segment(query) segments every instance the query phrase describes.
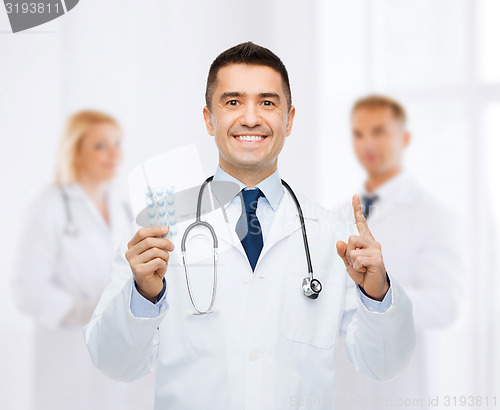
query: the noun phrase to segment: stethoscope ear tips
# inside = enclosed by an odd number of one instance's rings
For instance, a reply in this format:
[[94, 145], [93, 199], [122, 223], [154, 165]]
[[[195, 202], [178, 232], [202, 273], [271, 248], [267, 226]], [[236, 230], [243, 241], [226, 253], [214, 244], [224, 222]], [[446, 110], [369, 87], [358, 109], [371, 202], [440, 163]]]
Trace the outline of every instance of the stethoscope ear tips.
[[302, 287], [304, 295], [311, 299], [317, 299], [322, 289], [322, 286], [320, 281], [316, 279], [312, 279], [309, 277], [303, 278]]

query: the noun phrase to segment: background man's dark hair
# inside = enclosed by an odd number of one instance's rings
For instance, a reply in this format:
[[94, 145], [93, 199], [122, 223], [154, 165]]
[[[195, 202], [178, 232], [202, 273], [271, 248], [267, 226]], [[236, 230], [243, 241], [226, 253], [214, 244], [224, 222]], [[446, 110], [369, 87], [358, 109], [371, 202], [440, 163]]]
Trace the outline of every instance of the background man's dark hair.
[[275, 70], [281, 75], [282, 79], [283, 87], [287, 101], [288, 110], [290, 110], [292, 104], [291, 97], [291, 92], [287, 70], [281, 60], [273, 52], [268, 49], [250, 42], [246, 42], [235, 46], [221, 53], [213, 62], [210, 68], [208, 75], [205, 96], [206, 104], [211, 110], [211, 101], [215, 87], [217, 74], [220, 68], [233, 64], [244, 64], [266, 66]]

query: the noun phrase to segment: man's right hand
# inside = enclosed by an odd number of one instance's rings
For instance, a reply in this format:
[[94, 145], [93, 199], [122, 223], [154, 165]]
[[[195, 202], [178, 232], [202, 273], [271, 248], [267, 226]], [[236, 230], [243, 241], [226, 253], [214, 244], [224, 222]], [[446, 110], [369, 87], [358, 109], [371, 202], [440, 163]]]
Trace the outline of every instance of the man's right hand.
[[174, 251], [174, 244], [168, 239], [159, 237], [168, 233], [168, 226], [153, 226], [151, 227], [140, 228], [128, 244], [128, 250], [125, 255], [132, 270], [138, 292], [144, 297], [153, 303], [155, 302], [158, 295], [161, 291], [163, 287], [163, 279], [165, 275], [169, 258], [169, 252]]

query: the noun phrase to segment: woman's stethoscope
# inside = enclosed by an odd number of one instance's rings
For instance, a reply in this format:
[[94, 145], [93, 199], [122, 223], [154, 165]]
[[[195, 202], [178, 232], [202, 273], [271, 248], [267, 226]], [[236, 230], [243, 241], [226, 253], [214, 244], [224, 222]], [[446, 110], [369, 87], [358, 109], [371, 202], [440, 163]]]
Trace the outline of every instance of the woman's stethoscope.
[[[218, 242], [216, 234], [212, 226], [207, 222], [200, 220], [201, 212], [201, 206], [204, 188], [213, 179], [213, 175], [205, 180], [200, 188], [198, 196], [196, 216], [196, 221], [187, 227], [183, 235], [181, 243], [182, 258], [186, 279], [189, 296], [192, 304], [197, 313], [193, 313], [199, 315], [213, 313], [213, 308], [215, 300], [217, 285], [217, 262]], [[214, 273], [212, 295], [211, 301], [207, 310], [203, 311], [199, 310], [194, 300], [191, 290], [187, 268], [186, 253], [186, 248], [185, 244], [189, 231], [197, 226], [204, 226], [209, 230], [213, 238], [214, 252]], [[295, 202], [299, 215], [308, 268], [309, 276], [304, 278], [302, 282], [302, 288], [304, 295], [311, 299], [316, 299], [319, 295], [322, 289], [322, 285], [318, 279], [314, 279], [310, 255], [307, 238], [305, 225], [300, 205], [294, 193], [288, 184], [283, 180], [281, 180], [282, 183], [289, 192]]]
[[59, 186], [60, 191], [63, 199], [66, 217], [66, 224], [64, 230], [64, 234], [71, 236], [77, 236], [79, 232], [77, 227], [75, 224], [72, 212], [69, 203], [69, 198], [67, 193], [64, 187]]
[[[66, 223], [63, 231], [65, 235], [75, 237], [79, 235], [79, 230], [75, 223], [72, 211], [71, 210], [69, 197], [64, 186], [58, 186], [63, 200], [66, 217]], [[133, 216], [131, 211], [125, 203], [122, 203], [126, 213], [130, 220], [132, 220]]]

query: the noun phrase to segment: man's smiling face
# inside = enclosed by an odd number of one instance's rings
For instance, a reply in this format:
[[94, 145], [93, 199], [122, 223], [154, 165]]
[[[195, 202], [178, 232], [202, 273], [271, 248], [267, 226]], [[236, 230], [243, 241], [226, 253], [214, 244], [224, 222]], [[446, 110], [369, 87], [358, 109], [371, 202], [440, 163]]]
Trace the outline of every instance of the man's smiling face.
[[215, 141], [219, 151], [219, 164], [223, 170], [233, 175], [245, 172], [255, 172], [259, 174], [270, 175], [276, 170], [278, 156], [282, 149], [286, 138], [291, 132], [295, 109], [292, 105], [289, 111], [280, 73], [270, 67], [257, 65], [241, 64], [231, 64], [220, 68], [217, 74], [216, 84], [211, 100], [210, 108], [204, 107], [203, 113], [208, 133], [215, 137]]

